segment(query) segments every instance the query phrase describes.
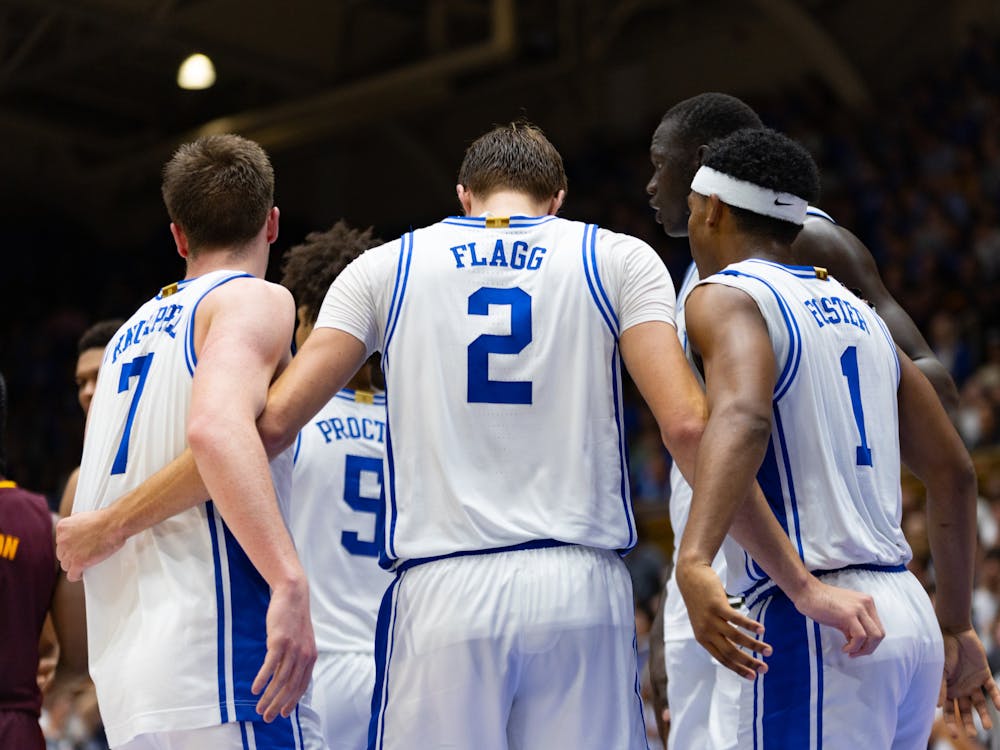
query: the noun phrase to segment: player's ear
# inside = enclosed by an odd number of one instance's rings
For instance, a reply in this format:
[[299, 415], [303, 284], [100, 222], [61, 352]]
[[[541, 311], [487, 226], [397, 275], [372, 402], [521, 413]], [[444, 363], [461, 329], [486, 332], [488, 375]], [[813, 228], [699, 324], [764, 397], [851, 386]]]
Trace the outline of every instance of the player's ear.
[[170, 224], [170, 230], [175, 242], [176, 248], [178, 253], [182, 258], [187, 259], [190, 251], [188, 239], [183, 229], [172, 221]]
[[724, 205], [717, 194], [711, 194], [707, 200], [706, 223], [710, 226], [717, 226], [722, 219], [723, 209]]
[[550, 215], [556, 215], [561, 208], [565, 198], [566, 192], [565, 190], [561, 189], [550, 202], [548, 213]]
[[697, 170], [703, 163], [708, 151], [708, 147], [705, 143], [697, 147], [695, 155], [695, 169]]
[[464, 185], [460, 184], [456, 184], [456, 193], [464, 214], [468, 216], [471, 215], [471, 203], [472, 199], [471, 192], [466, 189]]
[[269, 245], [275, 242], [278, 236], [280, 210], [275, 205], [269, 211], [266, 222], [266, 238]]

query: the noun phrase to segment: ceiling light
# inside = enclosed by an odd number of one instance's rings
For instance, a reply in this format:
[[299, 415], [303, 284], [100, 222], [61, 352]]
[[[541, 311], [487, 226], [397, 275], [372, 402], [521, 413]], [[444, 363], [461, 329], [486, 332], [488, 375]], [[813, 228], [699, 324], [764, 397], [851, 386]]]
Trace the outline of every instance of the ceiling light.
[[216, 81], [216, 74], [214, 64], [208, 56], [200, 53], [189, 55], [178, 68], [177, 83], [180, 88], [190, 90], [200, 90], [210, 88]]

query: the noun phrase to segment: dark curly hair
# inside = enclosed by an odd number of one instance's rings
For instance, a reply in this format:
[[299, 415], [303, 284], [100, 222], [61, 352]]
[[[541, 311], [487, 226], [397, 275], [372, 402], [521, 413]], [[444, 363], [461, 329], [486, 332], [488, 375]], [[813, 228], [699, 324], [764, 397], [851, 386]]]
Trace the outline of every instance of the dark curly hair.
[[373, 227], [362, 230], [352, 228], [341, 219], [328, 231], [309, 233], [304, 242], [291, 248], [283, 258], [281, 284], [290, 290], [297, 306], [305, 306], [312, 322], [316, 319], [323, 301], [331, 284], [347, 265], [369, 248], [383, 244], [383, 240], [373, 236]]
[[[818, 168], [808, 151], [801, 144], [771, 129], [743, 129], [712, 144], [702, 164], [738, 179], [779, 192], [790, 193], [812, 204], [818, 198], [820, 188]], [[741, 231], [768, 236], [790, 244], [801, 229], [800, 225], [730, 206], [738, 227]]]
[[79, 340], [77, 348], [78, 354], [82, 354], [85, 350], [96, 348], [104, 349], [114, 336], [117, 331], [126, 322], [122, 319], [109, 319], [96, 322], [83, 332]]
[[727, 136], [736, 131], [747, 128], [764, 128], [763, 123], [755, 111], [740, 99], [724, 93], [708, 92], [684, 100], [675, 105], [663, 115], [661, 124], [670, 122], [673, 132], [673, 137], [686, 151]]

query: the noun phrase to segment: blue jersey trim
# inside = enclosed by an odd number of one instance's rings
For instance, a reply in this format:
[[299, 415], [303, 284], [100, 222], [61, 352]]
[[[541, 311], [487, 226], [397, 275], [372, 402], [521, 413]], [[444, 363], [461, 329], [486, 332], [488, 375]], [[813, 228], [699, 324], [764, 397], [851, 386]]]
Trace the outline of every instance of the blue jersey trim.
[[794, 538], [800, 559], [804, 559], [804, 555], [795, 487], [790, 461], [788, 447], [778, 406], [776, 403], [773, 410], [774, 418], [773, 419], [782, 454], [782, 461], [785, 471], [785, 477], [788, 490], [788, 496], [791, 506], [795, 532]]
[[[390, 343], [400, 316], [407, 285], [413, 251], [414, 235], [412, 231], [403, 237], [404, 250], [406, 257], [401, 286], [399, 288], [398, 300], [394, 311], [387, 322], [387, 333], [384, 341], [382, 353], [384, 358], [388, 357]], [[397, 268], [397, 281], [399, 272]], [[402, 263], [402, 255], [400, 261]]]
[[[387, 408], [385, 433], [386, 439], [386, 461], [388, 468], [388, 486], [389, 514], [388, 523], [386, 523], [385, 512], [385, 502], [381, 503], [380, 519], [377, 515], [376, 523], [381, 532], [379, 544], [380, 556], [380, 566], [387, 569], [391, 568], [396, 556], [394, 544], [394, 538], [397, 516], [394, 457], [391, 435], [391, 421]], [[384, 366], [387, 359], [383, 356], [382, 361]]]
[[618, 333], [615, 326], [602, 304], [591, 278], [587, 251], [588, 235], [592, 230], [596, 238], [597, 227], [595, 224], [585, 225], [582, 243], [582, 259], [585, 276], [589, 289], [591, 295], [595, 303], [613, 336], [617, 337]]
[[469, 556], [476, 556], [516, 551], [557, 547], [568, 546], [574, 546], [570, 543], [551, 539], [540, 539], [502, 547], [477, 550], [462, 551], [424, 558], [411, 558], [397, 566], [396, 571], [400, 573], [424, 564], [441, 560]]
[[296, 437], [295, 446], [293, 456], [293, 466], [298, 464], [297, 463], [302, 443], [302, 431], [300, 430]]
[[232, 659], [234, 702], [237, 721], [259, 721], [259, 716], [256, 711], [257, 697], [251, 692], [251, 686], [266, 655], [266, 616], [270, 598], [270, 589], [267, 583], [256, 569], [223, 520], [223, 537], [226, 546], [230, 583], [230, 599], [232, 612], [239, 613], [239, 617], [233, 616], [231, 625], [232, 637]]
[[394, 624], [396, 613], [398, 587], [403, 574], [398, 574], [387, 588], [381, 601], [377, 621], [375, 637], [375, 683], [372, 695], [367, 750], [375, 750], [383, 744], [379, 739], [384, 732], [384, 714], [388, 701], [388, 671], [392, 653]]
[[789, 351], [787, 359], [775, 385], [774, 394], [774, 401], [779, 400], [787, 391], [797, 372], [801, 357], [801, 340], [797, 323], [787, 304], [780, 293], [766, 280], [758, 276], [735, 270], [729, 269], [720, 272], [721, 275], [749, 278], [758, 281], [766, 286], [772, 293], [776, 299], [789, 335]]
[[786, 264], [761, 258], [750, 258], [745, 262], [763, 265], [780, 270], [784, 271], [798, 278], [817, 279], [816, 268], [810, 265], [806, 265]]
[[192, 377], [198, 360], [195, 349], [195, 317], [199, 306], [202, 300], [212, 291], [222, 285], [232, 280], [239, 278], [254, 278], [251, 274], [245, 273], [238, 273], [224, 277], [213, 284], [199, 297], [192, 308], [188, 321], [188, 335], [186, 339], [185, 357], [189, 373]]
[[249, 750], [249, 745], [246, 722], [239, 722], [243, 750]]
[[807, 619], [796, 610], [790, 599], [780, 593], [771, 599], [762, 622], [771, 642], [782, 645], [764, 660], [769, 668], [762, 681], [763, 709], [760, 724], [763, 750], [786, 750], [790, 748], [810, 748], [811, 713], [810, 706], [813, 691], [803, 686], [809, 684], [809, 676], [813, 667], [809, 644]]
[[212, 548], [216, 591], [217, 621], [217, 672], [219, 691], [219, 704], [222, 724], [230, 721], [227, 708], [228, 698], [225, 675], [225, 623], [226, 615], [219, 542], [216, 529], [214, 505], [210, 499], [206, 504], [206, 512]]
[[818, 622], [813, 621], [814, 635], [814, 639], [815, 667], [817, 679], [816, 706], [816, 735], [817, 739], [816, 750], [822, 750], [823, 729], [824, 695], [824, 671], [822, 647], [822, 639], [820, 627]]
[[[507, 217], [509, 221], [508, 227], [498, 227], [502, 229], [507, 228], [525, 228], [537, 226], [556, 219], [556, 215], [547, 215], [539, 217], [529, 217], [518, 215]], [[445, 219], [440, 223], [456, 226], [485, 229], [486, 225], [487, 217], [452, 216]]]
[[[637, 644], [637, 633], [633, 627], [633, 651], [636, 667], [634, 682], [634, 694], [636, 698], [636, 704], [638, 715], [638, 726], [645, 729], [645, 715], [643, 707], [643, 702], [641, 694], [641, 689], [639, 671], [639, 658]], [[648, 741], [645, 750], [649, 750]]]
[[596, 239], [599, 229], [595, 224], [594, 230], [591, 234], [590, 241], [590, 248], [591, 268], [599, 291], [609, 314], [614, 323], [614, 329], [616, 333], [620, 330], [620, 322], [604, 288], [600, 277], [598, 264], [596, 257]]
[[618, 442], [621, 478], [620, 483], [620, 490], [622, 503], [627, 523], [629, 536], [626, 548], [618, 551], [622, 553], [629, 551], [636, 545], [636, 537], [630, 502], [628, 482], [628, 472], [623, 420], [621, 413], [619, 393], [621, 389], [620, 378], [618, 371], [619, 356], [617, 341], [612, 350], [612, 375], [613, 399], [615, 414], [615, 421], [618, 432]]

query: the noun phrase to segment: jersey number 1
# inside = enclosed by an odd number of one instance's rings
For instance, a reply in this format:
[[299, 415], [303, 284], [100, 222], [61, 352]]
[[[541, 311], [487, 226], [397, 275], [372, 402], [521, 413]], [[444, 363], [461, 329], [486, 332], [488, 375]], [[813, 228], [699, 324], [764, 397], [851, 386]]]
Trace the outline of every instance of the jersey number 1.
[[111, 472], [112, 475], [125, 473], [127, 462], [130, 436], [139, 400], [141, 396], [154, 354], [152, 352], [146, 355], [138, 357], [128, 362], [123, 363], [120, 375], [118, 391], [120, 393], [130, 390], [132, 378], [139, 378], [133, 394], [121, 440], [117, 450]]
[[486, 316], [490, 315], [490, 306], [508, 306], [510, 310], [510, 335], [481, 334], [468, 347], [468, 370], [467, 401], [471, 403], [532, 404], [532, 381], [505, 381], [491, 380], [489, 376], [489, 354], [519, 354], [532, 340], [531, 296], [519, 287], [509, 288], [481, 287], [468, 298], [468, 314]]
[[842, 373], [847, 379], [853, 412], [860, 437], [861, 443], [856, 450], [856, 464], [860, 466], [872, 466], [872, 451], [868, 445], [860, 389], [860, 381], [856, 346], [850, 346], [845, 350], [840, 359]]

